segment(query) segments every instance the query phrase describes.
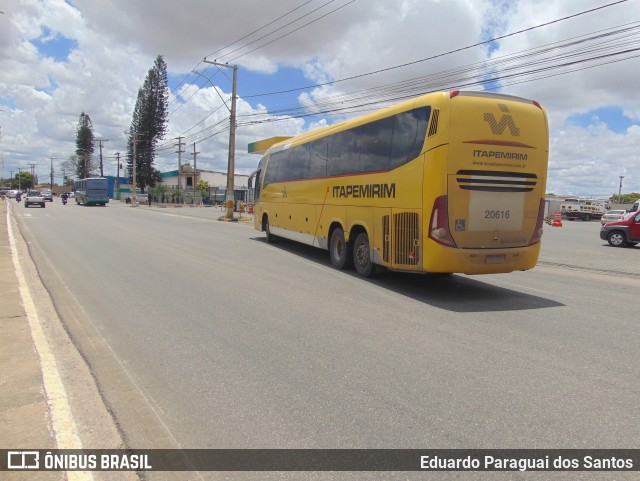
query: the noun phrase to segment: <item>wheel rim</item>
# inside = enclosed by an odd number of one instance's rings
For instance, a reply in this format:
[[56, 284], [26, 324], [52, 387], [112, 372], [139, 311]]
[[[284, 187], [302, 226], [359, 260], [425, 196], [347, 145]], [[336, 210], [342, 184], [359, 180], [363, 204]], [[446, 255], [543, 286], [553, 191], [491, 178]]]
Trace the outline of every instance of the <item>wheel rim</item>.
[[336, 260], [341, 259], [343, 258], [345, 250], [345, 244], [343, 240], [341, 238], [337, 238], [335, 242], [334, 243], [334, 256]]
[[615, 233], [611, 235], [610, 238], [612, 244], [618, 246], [622, 244], [623, 242], [623, 237], [621, 234]]
[[369, 259], [369, 253], [367, 247], [364, 243], [362, 243], [357, 246], [356, 253], [356, 261], [361, 267], [365, 267], [368, 265]]

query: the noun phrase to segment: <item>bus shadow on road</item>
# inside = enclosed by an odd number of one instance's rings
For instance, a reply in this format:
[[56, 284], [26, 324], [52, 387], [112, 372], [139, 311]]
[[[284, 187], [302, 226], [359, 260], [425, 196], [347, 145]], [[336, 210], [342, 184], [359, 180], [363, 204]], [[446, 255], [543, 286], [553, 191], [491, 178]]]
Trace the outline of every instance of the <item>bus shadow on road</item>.
[[[517, 311], [561, 307], [565, 305], [554, 300], [494, 285], [482, 281], [483, 278], [490, 278], [501, 274], [473, 277], [462, 275], [416, 274], [383, 270], [371, 279], [363, 279], [353, 271], [341, 271], [359, 279], [363, 282], [368, 282], [377, 286], [435, 307], [455, 312], [488, 312]], [[315, 263], [332, 268], [327, 251], [284, 239], [278, 239], [277, 243], [273, 244], [277, 248]], [[267, 243], [264, 237], [255, 237], [254, 240]]]
[[376, 285], [435, 307], [455, 312], [487, 312], [516, 311], [560, 307], [565, 305], [554, 300], [498, 286], [462, 275], [414, 274], [408, 274], [388, 271], [369, 281]]

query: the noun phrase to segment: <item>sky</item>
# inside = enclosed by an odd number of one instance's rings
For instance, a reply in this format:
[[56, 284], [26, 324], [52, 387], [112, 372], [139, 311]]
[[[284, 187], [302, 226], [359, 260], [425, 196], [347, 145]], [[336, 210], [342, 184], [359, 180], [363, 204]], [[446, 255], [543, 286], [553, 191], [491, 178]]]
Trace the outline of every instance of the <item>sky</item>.
[[104, 175], [116, 175], [115, 153], [126, 154], [126, 141], [137, 94], [157, 55], [162, 55], [168, 67], [170, 95], [168, 132], [157, 148], [156, 167], [163, 171], [177, 169], [177, 137], [184, 137], [182, 162], [192, 162], [195, 148], [198, 168], [225, 172], [227, 167], [232, 69], [204, 63], [202, 59], [237, 66], [236, 173], [253, 172], [260, 157], [246, 153], [248, 143], [273, 136], [298, 134], [435, 90], [488, 90], [521, 96], [541, 102], [549, 117], [550, 144], [547, 192], [565, 196], [608, 197], [617, 192], [623, 175], [622, 193], [640, 192], [640, 0], [269, 0], [203, 1], [133, 0], [0, 0], [0, 176], [5, 178], [35, 164], [39, 179], [48, 179], [53, 163], [56, 184], [62, 181], [61, 164], [74, 153], [79, 115], [84, 112], [90, 116], [95, 137], [103, 141]]

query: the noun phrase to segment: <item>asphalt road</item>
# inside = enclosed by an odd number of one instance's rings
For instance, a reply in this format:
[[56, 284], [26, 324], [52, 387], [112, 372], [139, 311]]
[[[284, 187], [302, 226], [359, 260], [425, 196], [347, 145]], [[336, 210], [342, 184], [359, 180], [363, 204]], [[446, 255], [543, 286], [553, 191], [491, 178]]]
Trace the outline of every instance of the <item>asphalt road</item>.
[[[640, 248], [611, 248], [598, 238], [599, 222], [564, 222], [564, 228], [546, 227], [540, 264], [533, 271], [487, 276], [426, 276], [386, 273], [371, 281], [331, 268], [326, 252], [288, 242], [270, 245], [250, 225], [216, 222], [210, 209], [158, 210], [114, 204], [105, 207], [62, 206], [57, 199], [45, 209], [14, 209], [40, 271], [73, 337], [89, 361], [129, 441], [135, 447], [160, 445], [194, 448], [640, 448], [640, 418], [636, 410], [640, 393], [640, 329], [636, 303], [640, 285]], [[91, 355], [97, 339], [103, 343], [101, 355]]]

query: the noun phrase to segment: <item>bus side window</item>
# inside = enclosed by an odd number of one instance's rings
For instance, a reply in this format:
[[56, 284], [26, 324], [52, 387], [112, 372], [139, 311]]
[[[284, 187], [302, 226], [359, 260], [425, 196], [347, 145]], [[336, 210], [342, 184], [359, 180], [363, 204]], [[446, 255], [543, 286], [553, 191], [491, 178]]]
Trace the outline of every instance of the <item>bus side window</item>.
[[270, 154], [268, 160], [266, 168], [264, 172], [264, 188], [272, 182], [277, 182], [278, 159], [274, 154]]
[[328, 176], [334, 176], [357, 173], [359, 168], [360, 150], [360, 138], [355, 129], [348, 130], [329, 136], [329, 149]]
[[328, 143], [326, 139], [320, 139], [305, 145], [309, 151], [309, 161], [308, 178], [313, 178], [326, 177], [327, 174]]
[[298, 146], [290, 149], [291, 151], [290, 157], [287, 162], [288, 180], [296, 180], [308, 178], [309, 166], [309, 151], [303, 146]]
[[360, 157], [359, 172], [363, 173], [368, 172], [384, 171], [389, 169], [389, 164], [391, 152], [391, 143], [393, 124], [393, 117], [383, 119], [360, 126], [355, 130], [360, 134], [361, 142], [361, 152]]
[[390, 168], [392, 169], [400, 166], [407, 162], [412, 160], [418, 156], [423, 146], [430, 111], [430, 107], [425, 107], [399, 114], [394, 117], [394, 122]]
[[274, 181], [279, 182], [290, 180], [290, 168], [291, 148], [286, 150], [282, 150], [271, 154], [271, 159], [275, 158], [277, 166], [277, 172], [273, 172], [275, 176]]

